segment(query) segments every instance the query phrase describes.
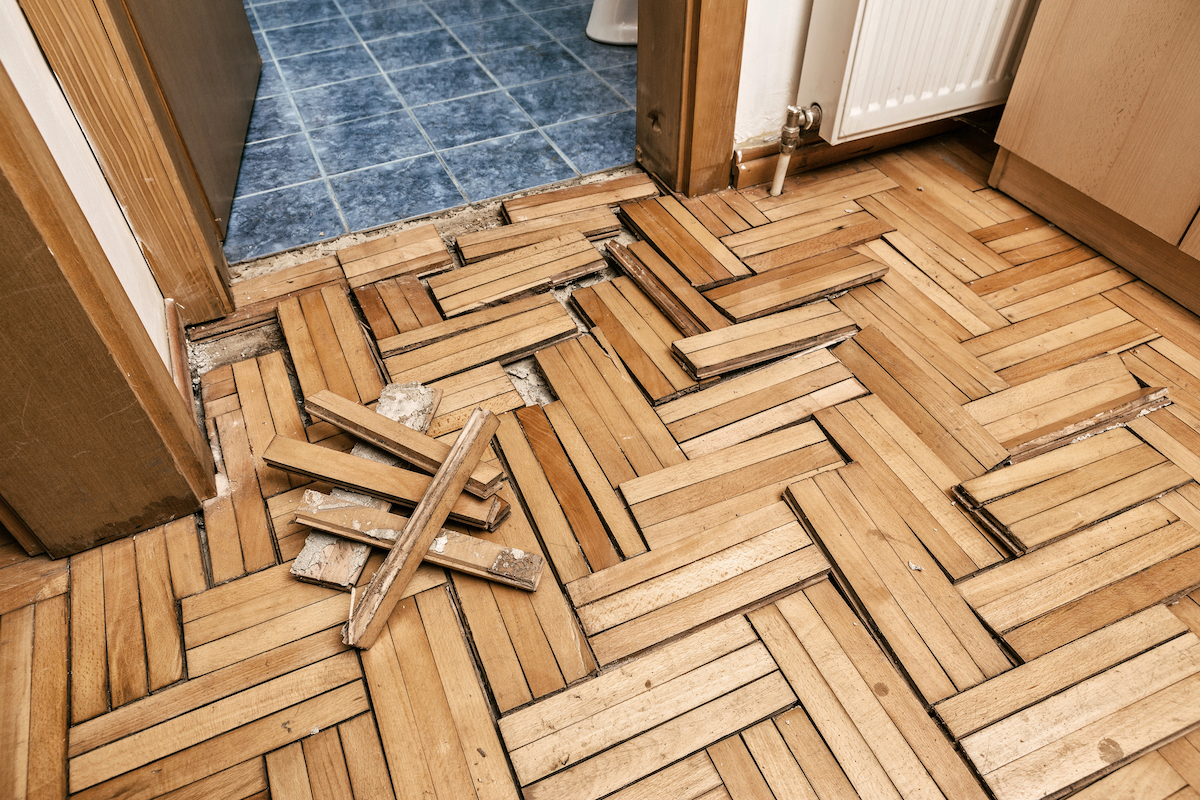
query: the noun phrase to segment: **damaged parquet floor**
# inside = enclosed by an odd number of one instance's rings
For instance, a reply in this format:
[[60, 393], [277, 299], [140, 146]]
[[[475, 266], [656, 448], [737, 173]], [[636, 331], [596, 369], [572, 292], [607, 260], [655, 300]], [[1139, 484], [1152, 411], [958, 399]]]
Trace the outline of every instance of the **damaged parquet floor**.
[[[195, 341], [278, 320], [287, 348], [206, 372], [200, 397], [222, 487], [201, 513], [61, 561], [28, 556], [10, 539], [0, 540], [0, 796], [43, 798], [425, 798], [830, 800], [845, 798], [1200, 798], [1200, 319], [985, 184], [992, 150], [967, 134], [953, 134], [789, 179], [779, 198], [758, 187], [692, 199], [663, 196], [644, 175], [507, 201], [508, 224], [447, 243], [429, 223], [235, 286], [238, 311], [190, 331]], [[345, 646], [340, 628], [474, 408], [499, 415], [495, 438], [371, 648]], [[551, 392], [541, 405], [526, 403], [504, 368], [520, 360]], [[402, 411], [395, 392], [421, 401]]]

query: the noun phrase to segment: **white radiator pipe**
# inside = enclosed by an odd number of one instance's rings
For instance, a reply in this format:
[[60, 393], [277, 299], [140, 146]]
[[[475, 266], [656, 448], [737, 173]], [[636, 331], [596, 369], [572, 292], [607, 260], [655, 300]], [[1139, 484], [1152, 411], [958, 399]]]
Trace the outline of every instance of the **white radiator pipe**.
[[781, 132], [780, 153], [770, 193], [773, 197], [781, 194], [791, 156], [798, 144], [801, 132], [818, 128], [821, 120], [821, 110], [819, 105], [813, 104], [806, 107], [788, 106], [786, 120]]

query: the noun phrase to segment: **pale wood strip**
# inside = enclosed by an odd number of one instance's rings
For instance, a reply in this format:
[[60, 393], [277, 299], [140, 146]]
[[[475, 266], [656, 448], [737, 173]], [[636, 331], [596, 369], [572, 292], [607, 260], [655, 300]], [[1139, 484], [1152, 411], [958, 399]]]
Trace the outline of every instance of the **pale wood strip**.
[[1170, 798], [1177, 800], [1192, 800], [1187, 783], [1158, 752], [1154, 751], [1134, 760], [1071, 796], [1079, 800], [1166, 800]]
[[1105, 297], [1176, 345], [1192, 353], [1200, 352], [1200, 318], [1144, 282], [1137, 280], [1105, 293]]
[[680, 197], [679, 200], [688, 211], [713, 235], [720, 238], [732, 233], [729, 227], [707, 206], [698, 198]]
[[374, 719], [373, 714], [364, 714], [340, 724], [338, 730], [353, 791], [356, 797], [388, 799], [395, 797]]
[[1157, 752], [1193, 786], [1200, 785], [1200, 751], [1186, 738], [1180, 738], [1161, 747]]
[[1076, 640], [937, 704], [934, 709], [954, 738], [960, 739], [1010, 716], [1019, 711], [1184, 633], [1188, 629], [1164, 607], [1156, 606]]
[[296, 742], [266, 754], [265, 761], [268, 780], [272, 800], [314, 800], [304, 756], [302, 742]]
[[586, 208], [618, 205], [622, 202], [656, 196], [658, 192], [656, 183], [644, 172], [632, 175], [548, 192], [542, 192], [504, 201], [503, 209], [510, 222], [514, 223]]
[[127, 538], [104, 545], [101, 550], [103, 556], [105, 637], [107, 648], [109, 683], [112, 705], [115, 709], [147, 694], [146, 658], [136, 565], [134, 540]]
[[795, 702], [795, 695], [777, 671], [769, 675], [674, 719], [638, 737], [627, 741], [588, 760], [525, 788], [525, 800], [543, 800], [547, 798], [578, 798], [594, 800], [698, 750]]
[[471, 265], [557, 238], [569, 236], [573, 239], [577, 237], [592, 239], [613, 235], [619, 231], [620, 224], [614, 214], [606, 207], [591, 207], [520, 221], [507, 225], [461, 234], [456, 238], [456, 245], [464, 264]]
[[235, 308], [237, 309], [294, 294], [343, 277], [343, 273], [335, 257], [326, 257], [302, 263], [295, 266], [234, 282], [231, 287]]
[[928, 205], [936, 210], [958, 227], [968, 232], [973, 232], [990, 225], [997, 221], [976, 206], [971, 191], [955, 183], [940, 181], [926, 170], [918, 154], [908, 150], [867, 156], [867, 161], [896, 182], [899, 186], [912, 193], [919, 193]]
[[52, 561], [46, 555], [29, 558], [20, 550], [21, 560], [0, 569], [0, 614], [4, 614], [26, 605], [66, 593], [70, 585], [69, 562], [65, 560]]
[[746, 257], [745, 264], [753, 270], [759, 273], [780, 268], [793, 263], [813, 258], [829, 252], [852, 247], [877, 239], [895, 230], [894, 226], [864, 213], [859, 220], [853, 221], [854, 214], [846, 220], [851, 223], [836, 230], [793, 244], [788, 245], [765, 253]]
[[802, 708], [797, 708], [776, 717], [774, 721], [775, 726], [791, 753], [803, 770], [805, 777], [821, 800], [858, 800], [859, 796], [809, 718]]
[[[1073, 293], [1076, 300], [1095, 292], [1095, 286], [1105, 285], [1113, 278], [1122, 276], [1105, 274], [1112, 271], [1113, 264], [1105, 259], [1096, 257], [1050, 271], [1045, 274], [1029, 278], [1001, 291], [990, 294], [980, 293], [982, 297], [1015, 321], [1017, 317], [1027, 318], [1029, 309], [1042, 309], [1048, 304], [1053, 304], [1054, 300], [1043, 296], [1053, 292], [1057, 298]], [[1060, 255], [1074, 258], [1088, 253], [1072, 250]], [[1019, 304], [1028, 304], [1020, 306], [1024, 311], [1008, 311]], [[1041, 265], [1047, 258], [1030, 264]], [[979, 292], [980, 288], [977, 284], [974, 289]]]
[[[524, 608], [525, 614], [518, 616], [515, 610], [521, 607], [516, 603], [508, 603], [503, 611], [487, 582], [454, 575], [453, 581], [458, 593], [458, 604], [471, 631], [473, 643], [496, 704], [501, 713], [534, 700], [534, 690], [540, 693], [552, 691], [565, 685], [557, 669], [543, 668], [555, 660], [543, 637], [532, 635], [511, 635], [506, 624], [506, 618], [512, 618], [514, 632], [520, 634], [528, 630], [515, 624], [531, 616], [536, 625], [536, 616], [531, 609]], [[523, 664], [530, 664], [528, 678]]]
[[756, 226], [766, 224], [771, 221], [758, 210], [752, 202], [736, 190], [726, 189], [715, 193], [721, 199], [750, 226]]
[[35, 607], [31, 605], [0, 615], [0, 672], [5, 678], [0, 690], [0, 720], [0, 780], [11, 797], [25, 797], [30, 788], [29, 781], [30, 758], [41, 744], [31, 740], [30, 729], [33, 693], [33, 675], [35, 619]]
[[[934, 208], [919, 195], [902, 187], [873, 195], [873, 199], [899, 219], [895, 226], [902, 231], [909, 226], [934, 243], [976, 276], [984, 276], [1009, 268], [1010, 264]], [[871, 210], [863, 201], [864, 208]]]
[[767, 797], [773, 794], [741, 738], [735, 735], [710, 746], [706, 751], [721, 777], [726, 791], [732, 800], [750, 800]]
[[[820, 733], [820, 737], [796, 737], [801, 741], [795, 742], [789, 738], [789, 743], [795, 751], [796, 744], [822, 738], [848, 780], [860, 797], [897, 799], [901, 796], [856, 724], [836, 696], [812, 658], [776, 605], [771, 605], [750, 613], [749, 617], [756, 630], [773, 655], [791, 686], [796, 692], [801, 704]], [[791, 726], [779, 726], [786, 736]], [[795, 711], [780, 720], [798, 716]]]
[[382, 299], [378, 284], [370, 284], [353, 290], [357, 302], [375, 339], [378, 340], [393, 336], [400, 332], [398, 325], [403, 325], [406, 331], [419, 326], [407, 303], [401, 303], [393, 315]]
[[1200, 478], [1200, 422], [1186, 412], [1178, 412], [1173, 408], [1169, 407], [1156, 413], [1130, 421], [1129, 427], [1143, 439], [1178, 466], [1194, 479]]
[[424, 276], [452, 266], [452, 259], [434, 225], [426, 223], [391, 235], [337, 250], [336, 256], [349, 280], [350, 286], [354, 288], [399, 275]]
[[232, 365], [236, 384], [239, 404], [244, 421], [260, 489], [264, 495], [269, 497], [292, 488], [290, 476], [286, 473], [268, 466], [262, 460], [261, 454], [276, 433], [257, 359], [248, 359]]
[[764, 245], [739, 253], [744, 248], [764, 242], [791, 243], [799, 231], [812, 228], [846, 218], [856, 212], [861, 212], [861, 207], [854, 201], [840, 201], [827, 206], [783, 219], [747, 229], [722, 239], [723, 243], [739, 255], [751, 255], [773, 249], [772, 244]]
[[350, 304], [347, 294], [341, 289], [325, 288], [321, 292], [337, 337], [338, 344], [345, 359], [357, 392], [357, 399], [364, 404], [377, 401], [384, 384], [375, 357], [366, 340], [362, 326]]
[[865, 169], [859, 172], [823, 181], [791, 191], [786, 191], [778, 197], [767, 197], [753, 201], [754, 205], [763, 212], [768, 220], [775, 221], [847, 200], [861, 201], [865, 197], [896, 188], [897, 184], [891, 179], [874, 169]]
[[532, 296], [441, 322], [428, 322], [420, 327], [379, 341], [379, 349], [385, 359], [414, 349], [421, 348], [493, 323], [499, 322], [514, 316], [541, 309], [557, 302], [550, 294]]
[[[276, 563], [276, 556], [267, 521], [262, 494], [254, 467], [253, 457], [244, 419], [240, 410], [217, 418], [217, 427], [221, 439], [222, 451], [230, 484], [230, 494], [245, 571], [254, 572]], [[293, 441], [276, 436], [283, 441]], [[269, 447], [263, 451], [264, 458]]]
[[701, 196], [698, 200], [727, 227], [730, 233], [740, 232], [750, 227], [750, 223], [740, 216], [721, 196], [719, 192]]
[[[1045, 291], [1054, 289], [1109, 268], [1111, 264], [1094, 263], [1097, 254], [1088, 248], [1080, 246], [1066, 251], [1047, 256], [971, 282], [970, 287], [981, 297], [1000, 306], [1004, 306], [1033, 297]], [[1081, 274], [1079, 265], [1089, 262]], [[1009, 295], [1014, 295], [1013, 301], [1008, 300]]]
[[471, 412], [476, 407], [486, 408], [496, 415], [525, 406], [525, 402], [517, 392], [505, 370], [496, 362], [491, 362], [480, 367], [429, 384], [430, 388], [444, 393], [438, 408], [439, 412], [432, 422], [427, 434], [436, 438], [448, 436], [459, 431]]
[[[28, 740], [31, 744], [27, 772], [28, 799], [61, 798], [67, 795], [67, 738], [69, 718], [69, 666], [64, 655], [69, 648], [68, 626], [69, 604], [65, 594], [39, 601], [34, 608]], [[2, 630], [6, 623], [0, 622], [0, 638], [8, 639], [7, 632]], [[6, 680], [13, 681], [13, 674], [5, 670]], [[12, 753], [6, 748], [3, 752]]]
[[232, 800], [268, 800], [270, 796], [269, 782], [263, 758], [258, 757], [213, 774], [173, 791], [160, 796], [161, 800], [206, 800], [212, 797], [220, 797]]
[[711, 793], [722, 790], [721, 778], [705, 751], [701, 751], [637, 782], [609, 796], [609, 800], [652, 800], [663, 797], [677, 798], [681, 800], [707, 800]]
[[[332, 391], [354, 400], [358, 400], [358, 391], [345, 354], [341, 348], [323, 290], [301, 294], [298, 298], [304, 321], [328, 388]], [[312, 393], [302, 382], [302, 390], [306, 395]]]
[[[424, 326], [437, 324], [443, 321], [441, 316], [423, 284], [414, 276], [403, 276], [374, 284], [377, 288], [380, 298], [396, 325], [399, 334]], [[376, 336], [381, 339], [386, 337]]]
[[764, 722], [743, 731], [742, 738], [757, 767], [768, 785], [771, 793], [777, 800], [818, 800], [818, 796], [772, 720]]
[[356, 681], [258, 720], [98, 785], [76, 795], [84, 800], [118, 796], [139, 800], [149, 800], [214, 773], [245, 761], [248, 755], [268, 752], [300, 739], [314, 729], [326, 728], [368, 710], [368, 700], [362, 683]]
[[175, 598], [172, 592], [165, 534], [162, 526], [134, 536], [137, 575], [140, 594], [140, 604], [144, 622], [144, 633], [148, 672], [148, 687], [151, 692], [156, 691], [183, 678], [183, 656], [178, 620], [175, 609]]
[[312, 393], [329, 387], [306, 320], [298, 297], [293, 297], [280, 302], [277, 311], [279, 323], [286, 340], [298, 381], [304, 394]]

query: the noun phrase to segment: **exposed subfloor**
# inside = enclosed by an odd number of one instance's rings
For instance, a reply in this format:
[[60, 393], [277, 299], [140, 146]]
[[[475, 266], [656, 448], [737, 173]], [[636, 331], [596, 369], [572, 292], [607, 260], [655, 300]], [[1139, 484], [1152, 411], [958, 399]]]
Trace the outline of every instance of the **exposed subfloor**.
[[[1200, 783], [1200, 547], [1200, 319], [985, 184], [994, 148], [964, 131], [789, 179], [778, 199], [758, 187], [692, 199], [668, 197], [636, 170], [502, 203], [505, 225], [481, 225], [492, 209], [404, 225], [243, 268], [232, 316], [190, 330], [200, 406], [219, 467], [220, 493], [198, 514], [60, 561], [28, 557], [9, 539], [0, 548], [0, 781], [15, 797], [602, 798], [1194, 798]], [[355, 437], [328, 421], [363, 404], [387, 413], [386, 383], [415, 383], [441, 391], [434, 413], [414, 425], [450, 445], [476, 406], [499, 416], [497, 433], [439, 539], [370, 649], [346, 648], [339, 632], [386, 551], [313, 531], [312, 525], [354, 536], [396, 523], [382, 509], [328, 497], [351, 489], [389, 498], [392, 514], [408, 514], [429, 478], [380, 452], [365, 460]], [[500, 471], [508, 478], [494, 495], [483, 486]]]

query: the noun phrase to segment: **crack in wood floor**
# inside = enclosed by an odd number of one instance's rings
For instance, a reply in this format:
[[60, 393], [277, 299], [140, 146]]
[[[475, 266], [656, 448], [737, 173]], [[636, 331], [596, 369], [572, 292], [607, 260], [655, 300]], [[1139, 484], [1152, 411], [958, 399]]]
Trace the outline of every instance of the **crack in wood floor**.
[[[430, 223], [235, 285], [236, 312], [190, 331], [196, 341], [279, 320], [287, 347], [203, 374], [201, 398], [222, 488], [200, 513], [59, 561], [27, 556], [10, 537], [0, 541], [0, 786], [5, 796], [39, 798], [586, 798], [949, 798], [1197, 798], [1200, 794], [1200, 566], [1200, 319], [986, 184], [994, 149], [967, 131], [789, 178], [779, 198], [761, 187], [676, 199], [641, 174], [505, 201], [508, 225], [459, 237], [453, 254]], [[392, 540], [475, 407], [499, 415], [499, 428], [444, 528], [370, 649], [347, 648], [340, 629]], [[530, 355], [554, 400], [527, 406], [503, 367]], [[575, 283], [611, 263], [620, 277]], [[626, 247], [612, 240], [621, 223], [639, 239]], [[396, 391], [420, 406], [391, 411]]]

